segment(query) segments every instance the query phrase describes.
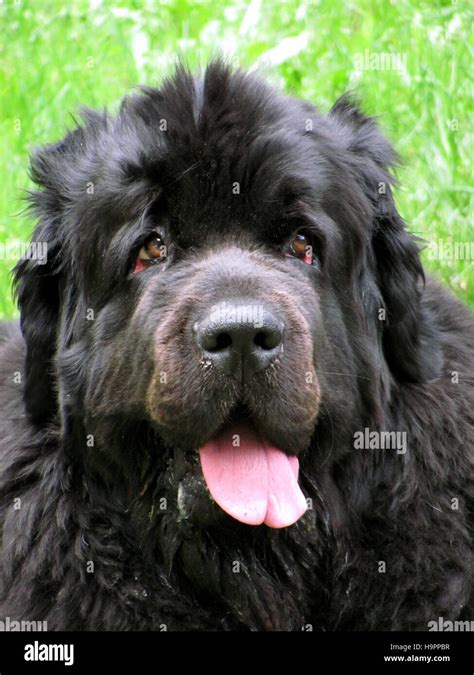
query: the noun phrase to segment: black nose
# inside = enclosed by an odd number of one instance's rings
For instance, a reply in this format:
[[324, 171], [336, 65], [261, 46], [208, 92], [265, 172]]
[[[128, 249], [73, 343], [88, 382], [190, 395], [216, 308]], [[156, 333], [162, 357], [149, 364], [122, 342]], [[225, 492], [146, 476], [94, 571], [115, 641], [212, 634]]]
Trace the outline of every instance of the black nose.
[[212, 308], [208, 316], [194, 325], [195, 337], [200, 348], [216, 368], [244, 382], [249, 376], [268, 367], [281, 352], [284, 324], [272, 311], [260, 304], [223, 303]]

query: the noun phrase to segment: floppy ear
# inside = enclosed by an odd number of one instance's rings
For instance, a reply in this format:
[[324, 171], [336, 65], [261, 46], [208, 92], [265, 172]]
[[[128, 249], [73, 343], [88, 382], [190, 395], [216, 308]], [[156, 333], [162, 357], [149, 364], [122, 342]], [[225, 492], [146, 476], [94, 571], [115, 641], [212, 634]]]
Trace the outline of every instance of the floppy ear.
[[440, 338], [434, 319], [423, 299], [425, 280], [416, 239], [408, 233], [403, 220], [397, 211], [391, 190], [394, 180], [388, 170], [397, 163], [396, 153], [381, 133], [374, 119], [362, 114], [351, 98], [346, 95], [336, 103], [331, 112], [342, 133], [347, 149], [357, 157], [356, 172], [366, 195], [372, 204], [374, 213], [371, 235], [371, 242], [377, 280], [387, 314], [384, 326], [383, 343], [385, 358], [395, 377], [400, 381], [423, 382], [434, 380], [440, 375], [443, 362]]
[[[55, 383], [53, 361], [58, 310], [58, 286], [49, 261], [44, 266], [33, 260], [23, 260], [16, 266], [15, 276], [18, 286], [18, 299], [21, 312], [21, 327], [26, 345], [24, 381], [24, 398], [26, 410], [35, 423], [42, 423], [52, 417], [55, 411]], [[44, 234], [40, 233], [41, 228], [37, 228], [33, 241], [47, 244]], [[48, 246], [48, 257], [52, 251]]]
[[42, 148], [32, 155], [30, 170], [32, 179], [41, 189], [29, 193], [31, 211], [39, 221], [33, 233], [32, 244], [46, 246], [47, 258], [44, 265], [44, 260], [24, 259], [19, 262], [14, 271], [14, 282], [16, 286], [21, 317], [20, 322], [26, 345], [24, 384], [24, 399], [27, 412], [34, 422], [41, 424], [53, 418], [58, 413], [58, 398], [55, 357], [59, 335], [60, 316], [63, 311], [61, 297], [67, 298], [68, 310], [75, 305], [71, 285], [65, 282], [68, 255], [61, 255], [65, 246], [63, 222], [65, 215], [71, 212], [71, 204], [77, 203], [80, 192], [78, 187], [86, 184], [90, 173], [86, 161], [90, 145], [96, 151], [99, 135], [108, 122], [108, 116], [83, 107], [80, 114], [84, 123], [80, 125], [74, 120], [76, 127], [59, 142]]
[[20, 323], [26, 346], [24, 381], [24, 400], [27, 413], [35, 423], [39, 424], [47, 421], [53, 417], [56, 411], [56, 391], [53, 359], [55, 351], [59, 304], [58, 276], [54, 268], [58, 247], [55, 237], [55, 220], [52, 214], [44, 214], [33, 233], [31, 251], [34, 245], [44, 247], [47, 257], [46, 262], [34, 259], [22, 259], [16, 266], [14, 273], [14, 282], [17, 287], [18, 302], [20, 310]]
[[[60, 164], [67, 147], [69, 136], [61, 143], [43, 148], [31, 158], [31, 177], [43, 190], [29, 192], [30, 210], [39, 220], [32, 236], [29, 255], [19, 261], [14, 270], [14, 278], [20, 311], [20, 323], [26, 346], [24, 381], [24, 400], [27, 413], [35, 423], [42, 424], [53, 418], [57, 411], [56, 381], [54, 359], [55, 353], [60, 299], [58, 266], [60, 246], [59, 226], [63, 209], [60, 186], [63, 181]], [[43, 257], [32, 255], [40, 250], [47, 255]]]

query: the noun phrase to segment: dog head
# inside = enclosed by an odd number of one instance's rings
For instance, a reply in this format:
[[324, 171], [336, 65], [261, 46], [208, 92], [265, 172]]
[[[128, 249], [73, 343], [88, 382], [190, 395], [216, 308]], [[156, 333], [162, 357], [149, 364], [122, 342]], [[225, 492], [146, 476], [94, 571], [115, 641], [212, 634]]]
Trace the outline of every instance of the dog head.
[[97, 468], [127, 504], [153, 482], [175, 495], [180, 516], [206, 522], [217, 515], [207, 489], [226, 513], [247, 524], [290, 525], [304, 513], [307, 505], [297, 481], [299, 464], [319, 467], [346, 452], [352, 431], [368, 421], [381, 423], [381, 411], [394, 381], [424, 382], [438, 376], [441, 363], [436, 333], [422, 304], [423, 276], [417, 249], [394, 205], [389, 170], [396, 158], [375, 124], [345, 96], [325, 117], [311, 106], [279, 94], [252, 75], [232, 71], [216, 61], [198, 78], [181, 69], [159, 89], [147, 89], [126, 99], [116, 117], [85, 111], [83, 123], [58, 144], [41, 149], [32, 159], [32, 176], [41, 189], [31, 196], [39, 221], [32, 240], [48, 244], [47, 265], [24, 260], [16, 268], [22, 330], [26, 341], [25, 406], [35, 424], [59, 423], [66, 446], [87, 465]]

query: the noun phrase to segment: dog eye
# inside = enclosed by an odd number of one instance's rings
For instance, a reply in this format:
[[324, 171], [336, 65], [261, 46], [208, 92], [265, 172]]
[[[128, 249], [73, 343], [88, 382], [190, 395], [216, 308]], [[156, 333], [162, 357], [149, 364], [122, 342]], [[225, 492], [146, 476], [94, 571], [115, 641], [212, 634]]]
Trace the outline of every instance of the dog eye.
[[134, 273], [140, 272], [155, 264], [162, 262], [167, 259], [167, 247], [162, 237], [154, 231], [146, 240], [142, 246], [135, 261], [134, 269]]
[[311, 265], [314, 259], [313, 249], [307, 236], [302, 233], [296, 233], [292, 238], [285, 253], [286, 256], [298, 258], [306, 264]]

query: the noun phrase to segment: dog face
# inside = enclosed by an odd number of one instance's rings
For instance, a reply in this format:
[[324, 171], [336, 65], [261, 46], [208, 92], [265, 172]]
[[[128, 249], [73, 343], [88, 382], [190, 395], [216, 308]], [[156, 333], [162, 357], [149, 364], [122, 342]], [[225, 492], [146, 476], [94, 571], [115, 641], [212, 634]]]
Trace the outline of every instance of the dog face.
[[325, 117], [306, 104], [276, 94], [257, 79], [214, 62], [200, 80], [181, 70], [159, 90], [146, 89], [141, 95], [126, 99], [116, 119], [87, 112], [84, 123], [58, 144], [41, 150], [32, 161], [33, 178], [43, 189], [31, 197], [40, 220], [33, 240], [48, 243], [48, 265], [25, 261], [16, 268], [23, 329], [27, 346], [25, 402], [31, 418], [40, 425], [57, 419], [69, 450], [80, 454], [81, 461], [105, 475], [122, 502], [129, 503], [154, 480], [176, 499], [181, 518], [207, 524], [229, 516], [250, 525], [289, 526], [301, 517], [307, 506], [297, 481], [299, 468], [321, 467], [347, 453], [352, 432], [370, 421], [381, 425], [380, 414], [393, 379], [421, 382], [435, 377], [441, 364], [433, 327], [420, 308], [421, 274], [418, 252], [393, 204], [388, 171], [394, 154], [370, 118], [365, 117], [345, 98]]

